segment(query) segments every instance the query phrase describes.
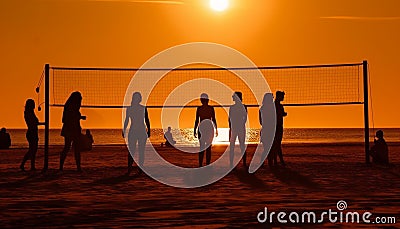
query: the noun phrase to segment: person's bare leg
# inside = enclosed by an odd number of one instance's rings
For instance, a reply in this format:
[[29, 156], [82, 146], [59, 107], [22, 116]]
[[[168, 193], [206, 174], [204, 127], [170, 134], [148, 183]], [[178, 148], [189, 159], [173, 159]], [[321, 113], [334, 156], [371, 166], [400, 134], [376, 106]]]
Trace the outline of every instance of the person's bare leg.
[[31, 158], [31, 146], [30, 146], [28, 151], [27, 152], [24, 156], [22, 161], [20, 165], [20, 169], [23, 171], [25, 171], [25, 168], [24, 167], [27, 160]]
[[210, 144], [208, 148], [206, 150], [206, 165], [209, 165], [211, 161], [211, 154], [212, 144]]
[[202, 167], [204, 158], [204, 157], [205, 148], [204, 150], [205, 145], [204, 147], [205, 143], [201, 140], [200, 141], [200, 145], [199, 160], [199, 167]]
[[243, 165], [246, 169], [247, 167], [247, 160], [246, 162], [247, 157], [245, 149], [246, 149], [245, 140], [245, 129], [244, 132], [242, 132], [238, 133], [238, 138], [240, 146], [241, 152], [243, 154], [242, 158], [243, 162]]
[[37, 152], [38, 146], [38, 142], [36, 141], [37, 142], [33, 142], [33, 144], [31, 154], [31, 171], [32, 171], [36, 170], [35, 165], [36, 154]]
[[144, 166], [145, 154], [146, 138], [144, 139], [142, 139], [138, 141], [139, 160], [139, 171], [140, 175], [142, 173], [142, 169], [140, 169]]
[[77, 169], [78, 172], [82, 171], [81, 166], [81, 156], [80, 149], [79, 145], [81, 144], [75, 140], [73, 141], [74, 151], [74, 155], [76, 163]]
[[286, 165], [283, 158], [282, 147], [281, 145], [280, 145], [277, 152], [279, 153], [277, 153], [278, 155], [281, 163], [284, 167]]
[[60, 168], [59, 168], [61, 172], [63, 169], [63, 167], [67, 154], [69, 151], [71, 147], [72, 140], [68, 138], [65, 137], [64, 140], [64, 148], [62, 152], [60, 152]]
[[204, 156], [204, 151], [200, 151], [202, 152], [199, 152], [199, 167], [202, 167]]
[[[128, 161], [127, 175], [128, 175], [132, 172], [133, 168], [133, 164], [134, 160], [133, 158], [135, 155], [136, 151], [137, 139], [132, 139], [129, 143]], [[131, 145], [132, 143], [132, 147]]]
[[235, 167], [233, 166], [234, 156], [234, 150], [236, 138], [236, 134], [231, 131], [230, 138], [230, 168], [231, 168]]

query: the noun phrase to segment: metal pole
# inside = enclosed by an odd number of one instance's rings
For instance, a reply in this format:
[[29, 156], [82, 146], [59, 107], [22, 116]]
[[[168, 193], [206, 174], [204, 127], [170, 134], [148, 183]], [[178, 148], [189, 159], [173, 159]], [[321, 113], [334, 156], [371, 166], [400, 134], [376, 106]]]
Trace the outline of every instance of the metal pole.
[[365, 138], [365, 159], [367, 164], [370, 163], [369, 152], [369, 104], [369, 98], [368, 69], [368, 63], [365, 59], [365, 61], [363, 61], [363, 72], [364, 100], [364, 128], [365, 134], [364, 132]]
[[44, 148], [44, 166], [43, 171], [46, 172], [48, 168], [49, 147], [49, 105], [50, 95], [49, 97], [50, 91], [50, 81], [49, 83], [50, 77], [50, 68], [49, 64], [46, 64], [45, 67], [45, 119]]

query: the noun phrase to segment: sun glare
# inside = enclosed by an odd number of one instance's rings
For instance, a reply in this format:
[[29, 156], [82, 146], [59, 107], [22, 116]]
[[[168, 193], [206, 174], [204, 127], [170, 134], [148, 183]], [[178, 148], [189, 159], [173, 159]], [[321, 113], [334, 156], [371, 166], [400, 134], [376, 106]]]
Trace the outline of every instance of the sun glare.
[[229, 143], [229, 128], [218, 128], [218, 136], [213, 139], [213, 144], [225, 144]]
[[210, 6], [213, 10], [218, 11], [223, 11], [227, 9], [229, 5], [229, 0], [210, 0]]

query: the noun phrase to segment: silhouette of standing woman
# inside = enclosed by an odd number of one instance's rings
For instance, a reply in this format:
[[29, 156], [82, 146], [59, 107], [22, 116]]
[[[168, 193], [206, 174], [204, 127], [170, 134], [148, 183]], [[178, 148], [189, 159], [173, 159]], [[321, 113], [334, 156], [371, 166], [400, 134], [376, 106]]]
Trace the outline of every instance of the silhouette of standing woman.
[[[139, 157], [139, 166], [142, 167], [144, 163], [144, 154], [146, 142], [148, 137], [150, 137], [150, 123], [147, 108], [139, 103], [142, 101], [142, 97], [139, 92], [135, 92], [132, 96], [131, 106], [126, 109], [126, 116], [124, 124], [123, 133], [123, 137], [125, 137], [127, 127], [130, 119], [131, 122], [129, 132], [128, 134], [129, 144], [128, 143], [130, 153], [128, 153], [128, 174], [132, 171], [133, 157], [136, 151], [136, 145], [138, 145]], [[139, 167], [139, 173], [143, 172]]]
[[209, 165], [211, 160], [211, 151], [212, 143], [214, 136], [214, 127], [216, 131], [215, 135], [218, 136], [217, 122], [216, 121], [214, 108], [208, 105], [209, 101], [208, 95], [205, 93], [201, 93], [200, 100], [203, 106], [199, 106], [196, 111], [196, 118], [194, 128], [194, 136], [196, 139], [198, 135], [200, 144], [199, 161], [199, 167], [202, 167], [204, 156], [204, 151], [206, 151], [206, 165]]
[[77, 91], [72, 93], [66, 102], [64, 106], [63, 115], [62, 120], [63, 124], [61, 132], [61, 136], [63, 136], [65, 142], [63, 151], [60, 154], [60, 171], [64, 170], [63, 169], [64, 162], [69, 151], [72, 145], [74, 149], [76, 165], [78, 171], [81, 171], [81, 164], [80, 145], [79, 145], [81, 133], [81, 129], [80, 120], [86, 120], [86, 116], [82, 116], [80, 112], [81, 103], [82, 101], [82, 97], [80, 92]]
[[236, 103], [230, 107], [229, 112], [229, 116], [230, 138], [229, 136], [230, 142], [230, 167], [233, 168], [234, 152], [235, 143], [237, 137], [240, 145], [241, 152], [243, 155], [242, 160], [243, 158], [243, 166], [247, 168], [246, 157], [246, 153], [245, 151], [246, 147], [245, 143], [246, 133], [247, 111], [246, 107], [242, 104], [242, 92], [236, 92], [232, 95], [232, 99]]
[[21, 171], [25, 171], [25, 170], [24, 166], [27, 160], [31, 160], [31, 171], [36, 170], [35, 165], [35, 160], [36, 154], [38, 147], [38, 128], [39, 122], [37, 116], [36, 116], [34, 111], [35, 107], [35, 103], [33, 99], [28, 99], [25, 104], [24, 119], [28, 129], [26, 133], [26, 138], [28, 141], [29, 145], [29, 149], [27, 153], [25, 155], [20, 166]]
[[275, 158], [275, 153], [272, 149], [268, 152], [267, 143], [268, 145], [268, 134], [272, 131], [268, 131], [274, 128], [275, 128], [274, 124], [270, 122], [267, 122], [269, 116], [274, 110], [273, 94], [271, 93], [265, 93], [263, 98], [262, 105], [259, 111], [259, 121], [261, 126], [260, 140], [262, 144], [263, 142], [263, 150], [262, 157], [261, 161], [264, 162], [267, 155], [268, 154], [268, 161], [268, 164], [271, 166], [273, 162], [273, 158]]

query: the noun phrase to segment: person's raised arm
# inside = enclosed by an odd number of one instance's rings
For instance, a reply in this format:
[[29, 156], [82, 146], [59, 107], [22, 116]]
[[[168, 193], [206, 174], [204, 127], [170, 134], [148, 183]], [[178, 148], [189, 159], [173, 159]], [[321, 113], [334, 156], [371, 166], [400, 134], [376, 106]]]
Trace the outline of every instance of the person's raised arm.
[[194, 137], [197, 138], [197, 129], [199, 122], [199, 117], [200, 119], [199, 114], [199, 108], [197, 108], [196, 111], [196, 117], [194, 127]]
[[147, 135], [149, 139], [150, 137], [150, 133], [151, 129], [150, 122], [148, 115], [147, 107], [145, 107], [145, 121], [147, 128]]

